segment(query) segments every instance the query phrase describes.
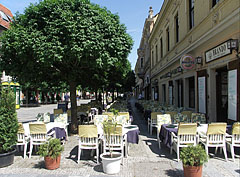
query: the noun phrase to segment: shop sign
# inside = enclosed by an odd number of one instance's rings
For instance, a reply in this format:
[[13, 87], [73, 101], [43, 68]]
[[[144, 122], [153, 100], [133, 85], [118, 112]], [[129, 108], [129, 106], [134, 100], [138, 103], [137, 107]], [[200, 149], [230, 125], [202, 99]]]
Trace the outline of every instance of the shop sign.
[[188, 70], [192, 69], [195, 65], [195, 58], [192, 56], [188, 54], [186, 54], [182, 56], [180, 61], [180, 65], [183, 69]]
[[227, 45], [228, 41], [227, 41], [223, 43], [214, 48], [209, 50], [206, 52], [205, 53], [206, 62], [209, 62], [224, 56], [230, 54], [231, 54], [231, 50], [229, 49]]

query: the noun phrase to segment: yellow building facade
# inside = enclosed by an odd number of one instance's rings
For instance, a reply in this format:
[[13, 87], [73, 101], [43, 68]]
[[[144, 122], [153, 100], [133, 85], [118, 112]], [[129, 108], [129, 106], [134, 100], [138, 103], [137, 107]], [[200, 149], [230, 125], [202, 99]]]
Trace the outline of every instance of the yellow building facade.
[[150, 48], [150, 75], [152, 94], [152, 99], [157, 98], [161, 104], [173, 105], [179, 107], [183, 107], [187, 109], [206, 114], [209, 122], [215, 121], [228, 122], [240, 121], [240, 55], [239, 51], [240, 31], [240, 0], [165, 0], [157, 18], [148, 41]]

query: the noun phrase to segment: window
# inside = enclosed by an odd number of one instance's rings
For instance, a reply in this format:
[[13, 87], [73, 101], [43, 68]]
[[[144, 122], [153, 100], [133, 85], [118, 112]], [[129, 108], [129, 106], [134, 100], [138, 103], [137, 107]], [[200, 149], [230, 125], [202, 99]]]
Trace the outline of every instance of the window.
[[213, 7], [221, 0], [212, 0], [212, 7]]
[[156, 44], [155, 48], [156, 56], [156, 64], [158, 61], [158, 46]]
[[160, 40], [160, 58], [164, 57], [163, 56], [163, 46], [162, 37]]
[[191, 30], [194, 26], [194, 0], [190, 0], [189, 3], [189, 22], [190, 28]]
[[176, 15], [175, 20], [175, 31], [176, 39], [176, 43], [179, 42], [179, 22], [178, 15]]
[[189, 108], [195, 108], [195, 86], [194, 77], [190, 77], [189, 80]]
[[154, 52], [152, 50], [152, 69], [154, 65]]
[[171, 50], [170, 49], [170, 41], [169, 28], [167, 28], [166, 32], [166, 36], [167, 40], [166, 38], [167, 44], [167, 51]]
[[3, 19], [4, 20], [8, 22], [9, 22], [9, 20], [6, 14], [2, 11], [0, 11], [0, 15]]
[[141, 58], [141, 69], [143, 66], [143, 58]]

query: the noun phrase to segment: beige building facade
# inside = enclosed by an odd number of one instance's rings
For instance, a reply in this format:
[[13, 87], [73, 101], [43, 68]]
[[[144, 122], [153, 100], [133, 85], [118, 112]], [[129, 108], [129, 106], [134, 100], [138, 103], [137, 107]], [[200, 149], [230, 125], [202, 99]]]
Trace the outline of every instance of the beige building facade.
[[205, 113], [209, 122], [217, 121], [229, 122], [240, 121], [240, 55], [239, 51], [240, 31], [240, 0], [165, 0], [159, 13], [148, 41], [150, 48], [150, 73], [152, 96], [153, 99], [157, 98], [161, 104], [174, 105], [198, 112]]

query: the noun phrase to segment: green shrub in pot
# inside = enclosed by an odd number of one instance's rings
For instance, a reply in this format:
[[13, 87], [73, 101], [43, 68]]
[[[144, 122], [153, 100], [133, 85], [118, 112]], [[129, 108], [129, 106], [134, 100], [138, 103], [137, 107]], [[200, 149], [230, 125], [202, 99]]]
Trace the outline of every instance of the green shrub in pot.
[[2, 167], [7, 166], [12, 164], [14, 160], [14, 154], [15, 150], [14, 145], [16, 145], [17, 141], [18, 123], [16, 109], [16, 98], [14, 93], [10, 87], [6, 87], [8, 88], [3, 88], [1, 89], [0, 98], [0, 167]]
[[48, 169], [52, 170], [58, 168], [60, 165], [61, 153], [64, 149], [62, 145], [60, 140], [55, 138], [52, 138], [50, 139], [44, 143], [45, 144], [40, 145], [39, 149], [37, 153], [38, 154], [43, 157], [44, 157], [45, 163], [45, 167]]
[[206, 152], [202, 146], [200, 145], [196, 145], [198, 146], [190, 146], [182, 148], [180, 154], [180, 159], [182, 160], [184, 172], [184, 176], [187, 177], [201, 177], [202, 175], [202, 165], [208, 161], [208, 156]]

